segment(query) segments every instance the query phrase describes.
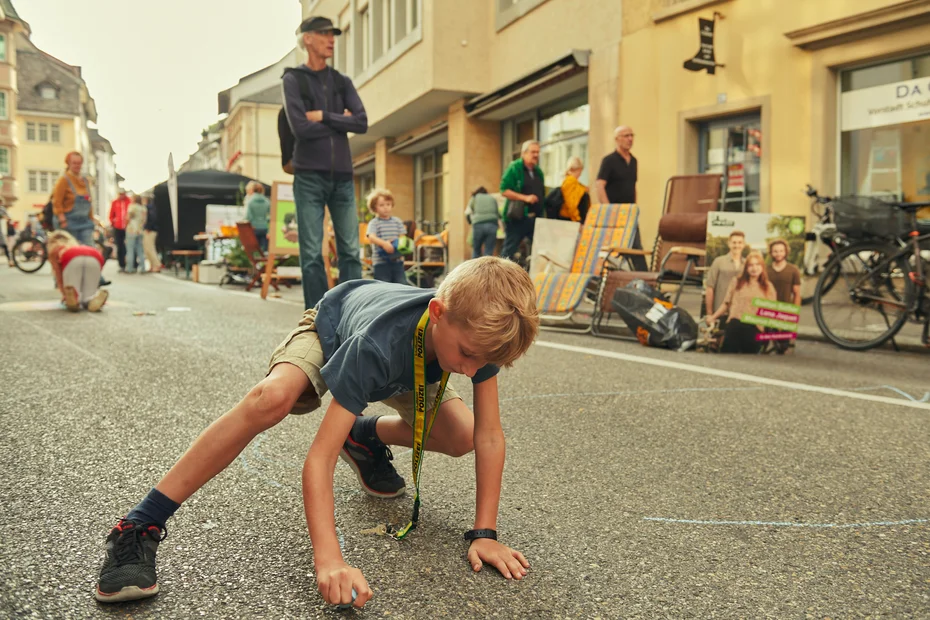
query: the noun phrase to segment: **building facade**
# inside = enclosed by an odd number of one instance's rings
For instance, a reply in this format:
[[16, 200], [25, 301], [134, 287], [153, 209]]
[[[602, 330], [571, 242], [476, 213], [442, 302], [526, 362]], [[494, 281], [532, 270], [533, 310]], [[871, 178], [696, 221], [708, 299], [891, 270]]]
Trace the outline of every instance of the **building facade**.
[[568, 157], [578, 155], [586, 162], [585, 179], [594, 175], [590, 170], [612, 146], [611, 131], [617, 121], [618, 68], [622, 25], [619, 4], [592, 0], [481, 0], [465, 3], [424, 0], [303, 0], [303, 15], [328, 15], [345, 33], [338, 38], [334, 66], [354, 80], [369, 117], [369, 133], [351, 137], [359, 199], [374, 185], [390, 188], [396, 198], [396, 214], [403, 219], [415, 219], [428, 231], [447, 225], [450, 231], [450, 257], [454, 264], [469, 256], [464, 208], [470, 193], [480, 185], [496, 192], [503, 168], [515, 157], [523, 140], [534, 138], [542, 142], [542, 164], [548, 185], [560, 184]]
[[518, 155], [520, 143], [531, 138], [540, 140], [547, 187], [559, 185], [569, 156], [579, 155], [587, 165], [581, 181], [593, 186], [601, 159], [614, 149], [613, 129], [620, 124], [633, 126], [639, 169], [638, 196], [642, 236], [647, 248], [656, 235], [668, 178], [680, 174], [719, 173], [725, 176], [721, 209], [806, 214], [809, 206], [803, 190], [808, 182], [826, 194], [862, 193], [916, 197], [930, 192], [930, 0], [644, 0], [609, 3], [596, 0], [482, 0], [466, 3], [424, 0], [303, 0], [303, 15], [328, 15], [344, 32], [337, 40], [334, 66], [352, 78], [367, 108], [370, 132], [351, 137], [359, 199], [374, 185], [390, 188], [397, 198], [396, 214], [426, 227], [448, 225], [453, 263], [468, 256], [463, 211], [469, 194], [480, 185], [496, 192], [503, 168]]
[[89, 135], [94, 167], [93, 175], [95, 183], [92, 195], [94, 212], [101, 221], [107, 221], [110, 205], [117, 198], [119, 191], [119, 183], [114, 160], [115, 152], [109, 140], [101, 136], [96, 128], [90, 128]]
[[[893, 195], [911, 200], [926, 200], [930, 192], [930, 2], [924, 0], [654, 0], [624, 3], [623, 42], [619, 64], [622, 77], [617, 121], [634, 127], [640, 179], [638, 199], [644, 211], [644, 232], [654, 232], [668, 176], [709, 172], [724, 174], [724, 209], [807, 215], [810, 204], [803, 191], [808, 182], [825, 194]], [[709, 73], [706, 64], [694, 63], [701, 41], [700, 29], [713, 29], [714, 72]]]
[[295, 49], [273, 64], [240, 79], [237, 85], [218, 94], [218, 113], [227, 115], [223, 121], [222, 150], [226, 159], [223, 169], [270, 184], [276, 181], [290, 182], [293, 177], [282, 170], [277, 123], [278, 115], [283, 103], [281, 79], [285, 68], [294, 66], [302, 62]]
[[[21, 19], [12, 4], [11, 0], [0, 0], [0, 198], [7, 207], [15, 207], [21, 195], [20, 178], [17, 174], [17, 166], [19, 159], [19, 138], [16, 131], [15, 118], [18, 97], [16, 40], [19, 34], [29, 34], [29, 25]], [[13, 219], [20, 219], [14, 212]]]
[[189, 172], [201, 170], [226, 170], [226, 159], [223, 154], [223, 134], [225, 126], [225, 120], [220, 120], [213, 124], [201, 133], [201, 140], [198, 144], [198, 150], [185, 162], [178, 168], [178, 173]]
[[16, 204], [14, 219], [21, 218], [46, 204], [56, 181], [65, 168], [65, 156], [72, 151], [81, 152], [85, 161], [84, 172], [92, 186], [96, 186], [97, 166], [88, 124], [97, 120], [95, 104], [81, 75], [80, 67], [72, 66], [38, 49], [24, 33], [17, 36], [16, 46], [19, 88], [16, 112], [16, 128], [19, 141], [19, 153], [15, 168], [21, 186], [20, 197]]

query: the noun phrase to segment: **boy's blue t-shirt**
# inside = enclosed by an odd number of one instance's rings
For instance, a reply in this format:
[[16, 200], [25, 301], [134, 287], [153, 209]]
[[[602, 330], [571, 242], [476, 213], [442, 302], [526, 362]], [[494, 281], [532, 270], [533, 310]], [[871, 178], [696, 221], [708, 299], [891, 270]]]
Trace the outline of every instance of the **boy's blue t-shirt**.
[[[315, 323], [326, 361], [320, 373], [334, 398], [345, 408], [356, 415], [361, 415], [368, 403], [377, 402], [414, 389], [413, 358], [413, 340], [417, 325], [429, 302], [436, 294], [435, 289], [425, 289], [370, 280], [353, 280], [339, 285], [328, 291], [318, 305]], [[472, 380], [473, 384], [481, 383], [500, 372], [496, 365], [488, 364], [478, 370]], [[442, 370], [437, 361], [427, 363], [426, 376], [428, 385], [441, 380]]]

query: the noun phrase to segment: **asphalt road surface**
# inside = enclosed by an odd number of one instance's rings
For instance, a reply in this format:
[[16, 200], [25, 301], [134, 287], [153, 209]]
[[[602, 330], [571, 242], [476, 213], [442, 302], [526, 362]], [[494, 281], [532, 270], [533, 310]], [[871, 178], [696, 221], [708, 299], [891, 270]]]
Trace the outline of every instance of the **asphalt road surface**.
[[[545, 331], [523, 361], [501, 375], [502, 418], [509, 443], [498, 529], [503, 542], [524, 552], [532, 566], [524, 581], [506, 581], [491, 567], [474, 574], [466, 562], [462, 532], [473, 525], [474, 459], [427, 454], [423, 465], [421, 526], [403, 543], [367, 532], [384, 522], [406, 523], [412, 503], [409, 450], [397, 448], [395, 461], [411, 492], [400, 500], [377, 500], [362, 494], [351, 470], [340, 462], [335, 479], [336, 518], [346, 559], [364, 572], [375, 594], [363, 612], [335, 612], [317, 594], [300, 490], [300, 467], [322, 416], [293, 417], [258, 437], [229, 468], [187, 502], [172, 520], [158, 554], [160, 594], [146, 601], [106, 607], [92, 598], [106, 533], [161, 477], [206, 425], [238, 401], [263, 376], [271, 351], [297, 322], [302, 306], [159, 276], [113, 275], [111, 302], [100, 315], [59, 310], [48, 272], [28, 275], [0, 266], [0, 616], [51, 618], [724, 618], [929, 617], [930, 602], [930, 355], [913, 351], [848, 354], [824, 343], [802, 341], [793, 357], [733, 357], [646, 349], [634, 343]], [[460, 394], [469, 394], [467, 379], [452, 379]]]

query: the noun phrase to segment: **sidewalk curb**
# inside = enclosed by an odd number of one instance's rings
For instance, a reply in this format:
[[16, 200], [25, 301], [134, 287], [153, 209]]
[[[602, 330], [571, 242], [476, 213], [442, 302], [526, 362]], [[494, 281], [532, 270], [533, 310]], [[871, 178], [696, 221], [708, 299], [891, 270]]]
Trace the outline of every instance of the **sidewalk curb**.
[[[919, 338], [915, 338], [907, 336], [901, 336], [900, 334], [893, 339], [901, 351], [920, 352], [927, 353], [930, 349], [922, 345]], [[819, 329], [807, 327], [798, 327], [798, 340], [813, 341], [820, 341], [828, 344], [832, 344], [822, 333]], [[874, 350], [881, 350], [886, 349], [894, 351], [893, 345], [889, 342]]]

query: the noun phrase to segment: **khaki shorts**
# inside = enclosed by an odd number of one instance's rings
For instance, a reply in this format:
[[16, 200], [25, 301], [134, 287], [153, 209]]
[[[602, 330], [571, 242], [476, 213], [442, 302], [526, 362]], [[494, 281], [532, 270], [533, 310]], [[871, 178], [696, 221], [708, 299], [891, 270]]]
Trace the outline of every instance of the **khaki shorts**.
[[[307, 414], [321, 407], [321, 398], [328, 390], [320, 372], [325, 360], [319, 337], [315, 328], [316, 309], [306, 310], [299, 324], [275, 350], [270, 360], [268, 374], [279, 363], [289, 363], [303, 370], [310, 381], [310, 387], [299, 397], [290, 414]], [[415, 410], [413, 392], [406, 392], [380, 402], [397, 411], [406, 422], [412, 426], [415, 418]], [[427, 403], [431, 406], [435, 399], [439, 386], [439, 382], [427, 386]], [[444, 403], [452, 399], [460, 398], [451, 385], [447, 385], [442, 401]]]

